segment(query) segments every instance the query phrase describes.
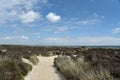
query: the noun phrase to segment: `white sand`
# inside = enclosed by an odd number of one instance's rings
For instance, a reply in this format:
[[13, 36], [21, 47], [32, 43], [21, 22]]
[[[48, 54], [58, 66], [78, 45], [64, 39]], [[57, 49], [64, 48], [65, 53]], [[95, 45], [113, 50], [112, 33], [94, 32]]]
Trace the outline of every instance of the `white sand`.
[[[65, 80], [63, 76], [55, 69], [53, 65], [54, 65], [53, 61], [54, 63], [54, 58], [57, 56], [47, 57], [38, 56], [39, 62], [37, 65], [33, 66], [33, 68], [31, 72], [25, 77], [25, 80]], [[24, 59], [23, 60], [23, 61], [32, 64]]]

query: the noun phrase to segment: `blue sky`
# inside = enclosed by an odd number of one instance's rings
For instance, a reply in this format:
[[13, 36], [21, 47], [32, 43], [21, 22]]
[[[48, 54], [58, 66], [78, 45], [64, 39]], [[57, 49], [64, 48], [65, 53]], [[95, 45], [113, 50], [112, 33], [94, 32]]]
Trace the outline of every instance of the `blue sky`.
[[32, 45], [30, 44], [39, 45], [120, 45], [120, 0], [8, 0], [1, 0], [0, 5], [0, 44], [25, 44]]

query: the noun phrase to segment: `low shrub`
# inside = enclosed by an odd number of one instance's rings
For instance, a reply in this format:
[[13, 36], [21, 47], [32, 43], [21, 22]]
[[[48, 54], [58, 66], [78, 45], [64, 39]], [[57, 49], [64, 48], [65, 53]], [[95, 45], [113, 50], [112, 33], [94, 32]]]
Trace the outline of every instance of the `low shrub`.
[[20, 70], [18, 66], [11, 57], [5, 56], [0, 56], [0, 80], [24, 80], [23, 75], [22, 75]]
[[22, 75], [26, 76], [28, 72], [32, 70], [32, 65], [22, 62], [19, 64], [18, 65], [18, 66], [22, 74]]
[[48, 57], [49, 57], [54, 55], [55, 54], [51, 51], [49, 51], [45, 53], [40, 54], [43, 56]]
[[23, 57], [27, 59], [35, 65], [39, 62], [39, 60], [36, 55], [30, 55], [25, 57]]
[[89, 63], [84, 61], [84, 57], [80, 57], [75, 59], [73, 59], [69, 56], [60, 56], [56, 58], [55, 61], [55, 65], [60, 72], [68, 79], [66, 80], [113, 80], [113, 78], [110, 74], [108, 70], [107, 70], [102, 67], [92, 67]]

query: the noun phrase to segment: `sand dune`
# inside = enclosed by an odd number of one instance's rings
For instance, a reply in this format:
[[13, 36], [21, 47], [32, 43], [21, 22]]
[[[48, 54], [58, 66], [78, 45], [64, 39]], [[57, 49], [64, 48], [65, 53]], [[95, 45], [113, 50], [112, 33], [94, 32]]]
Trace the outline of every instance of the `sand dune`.
[[[33, 68], [31, 72], [29, 72], [29, 73], [25, 78], [25, 80], [65, 80], [63, 76], [55, 69], [53, 65], [54, 65], [53, 61], [54, 63], [54, 58], [57, 56], [47, 57], [38, 56], [39, 62], [37, 65], [33, 66]], [[24, 61], [30, 63], [24, 59], [23, 58]]]

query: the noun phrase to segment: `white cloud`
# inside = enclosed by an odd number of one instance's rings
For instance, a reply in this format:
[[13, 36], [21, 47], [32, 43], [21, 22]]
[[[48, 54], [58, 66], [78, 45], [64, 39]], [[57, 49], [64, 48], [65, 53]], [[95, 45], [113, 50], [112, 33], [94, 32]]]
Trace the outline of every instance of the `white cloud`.
[[62, 27], [57, 27], [54, 31], [54, 33], [64, 33], [70, 30], [72, 27], [66, 26], [60, 26]]
[[116, 29], [112, 29], [112, 33], [115, 34], [120, 33], [120, 28], [114, 28]]
[[49, 33], [49, 32], [57, 34], [60, 34], [69, 33], [70, 30], [76, 29], [76, 27], [68, 25], [64, 24], [66, 25], [61, 26], [55, 25], [57, 26], [47, 26], [43, 28], [41, 28], [41, 31]]
[[33, 39], [29, 39], [29, 37], [27, 36], [10, 36], [2, 38], [1, 38], [0, 42], [1, 42], [3, 38], [4, 42], [8, 41], [6, 42], [8, 43], [15, 43], [13, 44], [18, 43], [24, 44], [22, 43], [29, 44], [35, 44], [40, 45], [38, 44], [45, 45], [120, 45], [120, 37], [105, 36], [103, 37], [104, 36], [98, 37], [93, 37], [87, 36], [89, 37], [85, 36], [87, 37], [49, 37], [35, 36], [37, 37]]
[[[36, 20], [36, 16], [40, 15], [36, 12], [34, 12], [35, 7], [38, 7], [38, 5], [36, 5], [39, 1], [40, 3], [39, 7], [42, 7], [41, 4], [44, 4], [48, 2], [47, 0], [8, 0], [10, 1], [6, 0], [0, 0], [0, 23], [10, 22], [13, 21], [14, 22], [19, 20], [19, 18], [23, 21], [21, 22], [26, 22], [24, 23], [29, 22], [31, 22], [35, 20]], [[32, 14], [33, 14], [31, 18], [31, 16], [29, 17], [30, 21], [28, 19], [24, 18], [24, 17], [28, 15]], [[19, 16], [21, 15], [22, 16], [22, 20]], [[22, 13], [24, 12], [24, 14]], [[24, 16], [22, 15], [26, 15]]]
[[40, 18], [40, 17], [39, 13], [32, 11], [28, 11], [30, 12], [24, 13], [23, 14], [19, 16], [23, 23], [31, 23]]
[[2, 37], [0, 41], [2, 44], [31, 44], [31, 42], [29, 42], [29, 37], [27, 36], [5, 36], [7, 37]]
[[8, 36], [3, 38], [6, 40], [12, 40], [13, 38], [14, 37], [10, 37]]
[[[58, 45], [120, 45], [120, 41], [119, 43], [120, 39], [118, 36], [118, 38], [116, 37], [111, 37], [107, 36], [105, 37], [50, 37], [46, 38], [40, 37], [40, 40], [39, 38], [37, 42], [41, 43], [41, 42], [45, 44]], [[45, 42], [42, 42], [43, 41]]]
[[101, 22], [100, 21], [99, 19], [91, 19], [89, 20], [84, 20], [77, 22], [78, 24], [87, 25], [94, 25]]
[[21, 40], [19, 41], [24, 40], [28, 40], [30, 38], [27, 36], [7, 36], [2, 38], [5, 40], [16, 40], [18, 41]]
[[51, 12], [47, 15], [46, 16], [47, 20], [50, 22], [55, 23], [61, 20], [61, 16], [57, 15], [56, 14], [56, 13]]
[[26, 36], [22, 36], [19, 38], [26, 40], [28, 40], [30, 38]]
[[119, 41], [120, 39], [119, 37], [113, 37], [106, 36], [102, 37], [79, 37], [79, 39], [81, 42], [81, 44], [90, 45], [119, 45], [120, 43]]
[[[23, 7], [26, 8], [32, 8], [33, 6], [37, 1], [38, 0], [9, 0], [9, 3], [8, 0], [1, 0], [1, 1], [0, 5], [1, 3], [0, 7], [1, 5], [0, 9], [12, 9], [10, 8], [14, 9], [12, 8], [16, 9], [14, 8], [15, 6], [18, 7], [19, 6], [23, 8]], [[31, 5], [31, 6], [30, 7], [30, 5]]]
[[94, 25], [98, 24], [102, 22], [102, 19], [104, 19], [104, 16], [99, 15], [95, 12], [94, 11], [93, 15], [84, 20], [80, 20], [76, 22], [77, 24], [88, 25]]

